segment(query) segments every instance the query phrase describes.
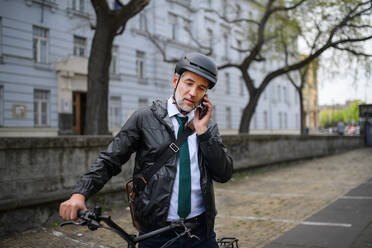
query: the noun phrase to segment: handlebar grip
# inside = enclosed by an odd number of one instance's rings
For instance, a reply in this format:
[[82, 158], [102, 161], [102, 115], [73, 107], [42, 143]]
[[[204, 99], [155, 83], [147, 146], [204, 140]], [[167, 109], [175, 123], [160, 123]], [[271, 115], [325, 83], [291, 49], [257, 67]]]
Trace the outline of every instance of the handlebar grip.
[[86, 211], [82, 210], [78, 210], [77, 215], [79, 218], [85, 215]]

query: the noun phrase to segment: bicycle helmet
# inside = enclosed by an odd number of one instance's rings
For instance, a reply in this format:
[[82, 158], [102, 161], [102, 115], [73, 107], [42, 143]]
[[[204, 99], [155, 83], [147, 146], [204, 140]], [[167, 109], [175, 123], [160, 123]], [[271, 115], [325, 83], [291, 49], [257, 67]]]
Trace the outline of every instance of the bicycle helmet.
[[194, 52], [196, 53], [190, 53], [186, 55], [181, 59], [180, 59], [176, 65], [175, 69], [175, 73], [179, 74], [177, 75], [181, 75], [186, 71], [190, 71], [195, 73], [203, 77], [209, 81], [209, 89], [212, 89], [215, 85], [217, 81], [217, 69], [216, 65], [213, 60], [206, 56], [202, 54], [198, 53]]

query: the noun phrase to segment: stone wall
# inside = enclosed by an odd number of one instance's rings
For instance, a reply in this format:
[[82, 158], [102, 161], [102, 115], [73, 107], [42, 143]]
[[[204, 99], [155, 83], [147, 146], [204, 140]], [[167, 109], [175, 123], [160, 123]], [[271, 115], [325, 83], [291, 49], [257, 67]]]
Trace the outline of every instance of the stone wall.
[[229, 136], [223, 136], [223, 140], [234, 159], [234, 170], [241, 170], [253, 167], [276, 163], [305, 159], [330, 155], [357, 148], [363, 146], [363, 140], [358, 136], [337, 136], [313, 135], [309, 136], [291, 135], [233, 135]]
[[[0, 225], [0, 235], [17, 231], [21, 231], [37, 225], [58, 221], [58, 204], [68, 198], [75, 183], [81, 174], [87, 171], [90, 164], [94, 162], [99, 152], [104, 150], [111, 140], [111, 136], [73, 136], [69, 137], [37, 138], [0, 138], [0, 222], [4, 225]], [[278, 135], [232, 135], [230, 136], [223, 136], [223, 140], [234, 159], [234, 170], [240, 170], [270, 164], [329, 155], [363, 146], [362, 140], [358, 137], [318, 136]], [[97, 201], [108, 203], [107, 199], [115, 199], [116, 203], [124, 203], [124, 184], [131, 175], [134, 163], [134, 155], [129, 162], [122, 167], [122, 172], [108, 183], [97, 197], [89, 201], [92, 206]]]

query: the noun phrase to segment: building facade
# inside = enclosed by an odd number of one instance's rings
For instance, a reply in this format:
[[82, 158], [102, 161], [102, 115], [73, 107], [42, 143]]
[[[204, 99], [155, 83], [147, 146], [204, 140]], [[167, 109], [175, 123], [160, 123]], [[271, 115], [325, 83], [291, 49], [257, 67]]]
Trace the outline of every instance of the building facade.
[[[95, 15], [89, 0], [0, 0], [0, 136], [54, 136], [60, 134], [83, 134], [87, 85], [87, 63], [94, 31], [90, 28], [95, 25]], [[227, 10], [241, 16], [247, 9], [247, 1], [237, 1], [235, 9], [227, 8], [227, 1], [209, 1], [201, 2], [174, 0], [152, 1], [143, 11], [128, 22], [124, 34], [115, 38], [112, 51], [112, 60], [110, 68], [109, 106], [108, 113], [110, 130], [116, 132], [136, 109], [149, 105], [156, 99], [166, 99], [172, 94], [171, 81], [174, 69], [174, 64], [165, 63], [161, 52], [147, 36], [147, 31], [151, 32], [163, 44], [168, 58], [179, 58], [187, 52], [195, 51], [199, 48], [195, 40], [213, 47], [213, 57], [219, 65], [229, 61], [239, 61], [243, 57], [233, 48], [244, 46], [244, 40], [235, 38], [243, 35], [238, 25], [233, 27], [217, 17], [215, 12], [205, 11], [202, 7], [213, 9], [227, 15]], [[295, 89], [284, 77], [277, 79], [268, 86], [262, 95], [251, 123], [251, 132], [297, 132], [300, 127], [299, 100]], [[240, 73], [235, 69], [230, 68], [219, 71], [219, 80], [216, 87], [208, 93], [215, 106], [214, 117], [223, 133], [233, 133], [238, 130], [242, 112], [249, 99], [248, 92]], [[261, 79], [265, 73], [264, 69], [257, 69], [253, 75]], [[114, 7], [114, 1], [107, 1]]]
[[305, 76], [305, 82], [303, 90], [303, 101], [305, 120], [305, 126], [312, 130], [317, 130], [320, 125], [319, 117], [320, 109], [318, 101], [318, 69], [319, 65], [318, 60], [313, 61], [315, 62], [310, 63], [307, 72]]

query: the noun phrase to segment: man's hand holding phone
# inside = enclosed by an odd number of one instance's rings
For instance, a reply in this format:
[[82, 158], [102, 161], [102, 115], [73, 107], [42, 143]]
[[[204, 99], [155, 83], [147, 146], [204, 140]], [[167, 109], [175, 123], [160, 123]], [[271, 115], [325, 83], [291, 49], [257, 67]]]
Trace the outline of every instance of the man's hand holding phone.
[[[193, 122], [194, 127], [198, 135], [200, 135], [206, 132], [208, 128], [207, 126], [210, 119], [211, 119], [213, 112], [213, 106], [209, 99], [207, 93], [204, 97], [204, 101], [202, 101], [202, 107], [197, 107], [196, 109], [195, 116]], [[201, 109], [204, 108], [204, 111]]]

